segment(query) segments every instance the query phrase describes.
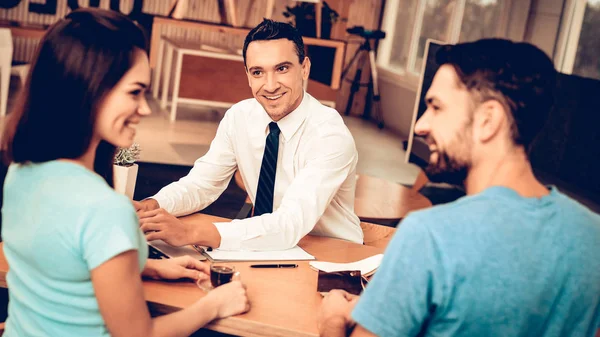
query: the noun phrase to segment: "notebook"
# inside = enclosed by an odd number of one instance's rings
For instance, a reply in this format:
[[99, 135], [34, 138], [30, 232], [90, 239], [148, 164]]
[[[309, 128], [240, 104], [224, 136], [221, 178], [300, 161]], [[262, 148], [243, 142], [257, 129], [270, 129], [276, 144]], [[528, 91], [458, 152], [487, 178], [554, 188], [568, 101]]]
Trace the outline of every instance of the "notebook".
[[162, 240], [155, 240], [148, 242], [149, 248], [149, 258], [165, 258], [160, 254], [163, 254], [168, 257], [177, 257], [181, 256], [188, 255], [198, 260], [204, 260], [208, 259], [191, 245], [179, 247], [172, 246]]
[[355, 295], [359, 295], [369, 282], [368, 277], [374, 274], [383, 259], [383, 254], [378, 254], [362, 260], [348, 263], [337, 263], [318, 261], [309, 262], [310, 266], [318, 271], [317, 291], [323, 295], [334, 289], [341, 289]]
[[341, 289], [346, 291], [351, 294], [360, 295], [367, 283], [366, 279], [361, 274], [359, 270], [350, 271], [326, 272], [320, 270], [318, 275], [317, 290], [322, 296], [334, 289]]

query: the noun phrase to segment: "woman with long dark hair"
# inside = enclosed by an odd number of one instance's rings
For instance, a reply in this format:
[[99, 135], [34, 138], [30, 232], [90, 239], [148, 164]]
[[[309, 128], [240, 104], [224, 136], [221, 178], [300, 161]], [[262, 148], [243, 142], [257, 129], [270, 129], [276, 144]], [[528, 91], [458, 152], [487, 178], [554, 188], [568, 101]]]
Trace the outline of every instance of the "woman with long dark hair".
[[184, 336], [192, 333], [213, 319], [241, 313], [249, 309], [244, 286], [237, 281], [215, 289], [189, 307], [174, 314], [152, 319], [145, 304], [140, 273], [147, 277], [176, 279], [185, 277], [195, 279], [207, 277], [208, 266], [189, 257], [165, 260], [147, 260], [147, 245], [131, 201], [113, 190], [112, 164], [116, 147], [131, 146], [140, 118], [151, 113], [144, 94], [151, 81], [145, 34], [135, 23], [117, 12], [94, 9], [85, 9], [72, 12], [49, 29], [41, 42], [21, 99], [7, 122], [2, 147], [10, 164], [4, 187], [3, 226], [4, 252], [10, 267], [7, 277], [10, 299], [5, 336]]

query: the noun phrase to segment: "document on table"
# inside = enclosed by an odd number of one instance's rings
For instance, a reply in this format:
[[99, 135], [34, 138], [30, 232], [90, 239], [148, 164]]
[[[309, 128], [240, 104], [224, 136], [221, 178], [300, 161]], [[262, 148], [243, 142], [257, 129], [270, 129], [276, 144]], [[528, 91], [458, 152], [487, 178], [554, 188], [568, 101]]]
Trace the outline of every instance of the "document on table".
[[310, 255], [306, 251], [296, 245], [295, 247], [286, 250], [268, 251], [230, 251], [215, 249], [209, 251], [204, 248], [204, 254], [214, 261], [280, 261], [303, 260], [315, 260], [314, 256]]

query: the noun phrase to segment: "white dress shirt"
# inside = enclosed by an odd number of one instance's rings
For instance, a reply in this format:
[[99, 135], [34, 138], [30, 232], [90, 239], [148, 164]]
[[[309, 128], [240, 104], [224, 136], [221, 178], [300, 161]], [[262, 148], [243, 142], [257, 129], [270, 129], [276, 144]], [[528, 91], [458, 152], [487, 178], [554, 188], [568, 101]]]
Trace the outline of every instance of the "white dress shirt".
[[[338, 112], [323, 105], [305, 92], [304, 97], [298, 108], [276, 123], [280, 129], [279, 145], [272, 213], [226, 223], [214, 223], [221, 236], [220, 250], [279, 250], [293, 247], [308, 233], [316, 235], [339, 238], [358, 243], [363, 243], [363, 235], [359, 219], [354, 213], [354, 204], [356, 181], [355, 175], [358, 156], [353, 138]], [[221, 122], [207, 154], [197, 160], [188, 175], [160, 190], [153, 198], [167, 211], [177, 217], [202, 210], [216, 200], [226, 188], [235, 171], [239, 170], [250, 199], [255, 202], [263, 153], [271, 119], [255, 98], [239, 102], [229, 109]]]

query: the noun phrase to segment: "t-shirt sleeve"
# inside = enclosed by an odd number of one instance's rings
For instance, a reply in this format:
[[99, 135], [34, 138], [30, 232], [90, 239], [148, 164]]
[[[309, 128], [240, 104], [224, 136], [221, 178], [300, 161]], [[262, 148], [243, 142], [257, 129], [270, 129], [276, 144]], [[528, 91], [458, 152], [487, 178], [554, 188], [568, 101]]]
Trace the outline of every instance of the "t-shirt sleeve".
[[385, 251], [384, 258], [381, 265], [361, 297], [352, 313], [353, 319], [363, 327], [378, 336], [416, 336], [424, 327], [443, 298], [441, 282], [442, 270], [438, 248], [434, 238], [423, 223], [414, 216], [409, 216], [400, 225], [397, 232]]
[[89, 214], [84, 221], [80, 237], [80, 244], [84, 259], [87, 264], [89, 271], [114, 257], [124, 252], [131, 250], [138, 250], [142, 243], [141, 239], [138, 219], [134, 209], [130, 201], [125, 196], [115, 195], [114, 196], [92, 206], [93, 210]]

